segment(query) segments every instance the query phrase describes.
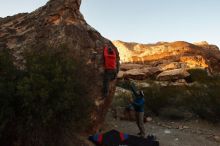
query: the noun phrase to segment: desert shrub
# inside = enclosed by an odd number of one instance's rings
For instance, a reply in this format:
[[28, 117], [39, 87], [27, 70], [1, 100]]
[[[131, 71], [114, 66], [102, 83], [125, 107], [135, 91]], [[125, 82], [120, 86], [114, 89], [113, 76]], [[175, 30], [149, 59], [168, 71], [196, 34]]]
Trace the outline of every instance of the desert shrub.
[[125, 107], [129, 105], [131, 103], [129, 102], [132, 97], [132, 94], [130, 93], [120, 91], [116, 91], [118, 92], [114, 97], [114, 99], [112, 103], [112, 108], [121, 107]]
[[127, 81], [123, 79], [124, 80], [118, 80], [116, 85], [119, 87], [129, 90], [130, 90], [130, 87], [128, 81]]
[[[5, 49], [1, 49], [3, 50], [0, 50], [0, 146], [1, 144], [1, 143], [4, 138], [5, 137], [9, 138], [13, 137], [14, 132], [10, 131], [13, 128], [6, 128], [10, 125], [11, 127], [13, 123], [15, 123], [17, 122], [12, 119], [15, 117], [17, 107], [18, 99], [15, 95], [16, 91], [16, 83], [18, 82], [19, 72], [14, 66], [12, 60], [9, 50]], [[6, 143], [6, 145], [10, 145], [8, 144]]]
[[174, 108], [182, 106], [184, 103], [182, 98], [186, 96], [186, 92], [183, 92], [186, 90], [185, 87], [175, 86], [162, 86], [155, 84], [151, 85], [153, 86], [144, 89], [146, 101], [146, 107], [148, 108], [158, 115], [160, 114], [161, 109], [168, 107], [174, 107]]
[[79, 60], [70, 54], [71, 50], [64, 46], [54, 48], [44, 45], [40, 47], [26, 51], [24, 57], [26, 61], [25, 68], [24, 70], [19, 70], [13, 65], [10, 54], [4, 50], [0, 52], [0, 145], [33, 146], [53, 146], [68, 145], [73, 137], [75, 133], [79, 132], [87, 127], [88, 123], [88, 117], [91, 107], [91, 100], [88, 96], [88, 92], [93, 81], [90, 74], [86, 70], [87, 66], [83, 62], [85, 61], [77, 61]]
[[202, 118], [207, 119], [211, 121], [215, 122], [220, 120], [220, 89], [220, 76], [218, 75], [208, 76], [207, 72], [205, 70], [193, 69], [195, 70], [190, 70], [190, 73], [192, 77], [193, 81], [197, 81], [200, 84], [192, 86], [189, 89], [190, 95], [191, 95], [187, 101], [190, 108], [193, 112], [197, 114]]
[[[161, 86], [155, 83], [148, 80], [147, 83], [150, 83], [150, 87], [142, 87], [144, 88], [138, 87], [143, 90], [145, 94], [145, 105], [146, 113], [153, 113], [159, 116], [171, 119], [176, 119], [191, 118], [196, 115], [204, 119], [209, 121], [216, 122], [220, 121], [220, 76], [218, 75], [209, 76], [205, 70], [201, 69], [193, 69], [189, 70], [190, 74], [191, 74], [190, 79], [193, 83], [188, 86]], [[129, 88], [128, 84], [125, 81], [121, 80], [117, 85], [128, 90]], [[120, 105], [124, 101], [120, 101]], [[124, 96], [123, 94], [119, 96]]]
[[188, 104], [187, 104], [188, 106], [191, 110], [202, 118], [206, 119], [210, 121], [216, 122], [220, 120], [220, 97], [219, 99], [220, 91], [220, 87], [219, 85], [207, 84], [209, 85], [201, 86], [194, 86], [189, 89], [190, 95], [187, 100]]
[[191, 81], [191, 82], [195, 82], [196, 81], [202, 83], [206, 83], [212, 80], [213, 79], [209, 76], [208, 75], [207, 71], [203, 69], [191, 69], [187, 71], [191, 74], [190, 75], [187, 79]]
[[187, 113], [191, 112], [194, 116], [194, 114], [204, 119], [215, 122], [220, 120], [220, 97], [219, 99], [220, 91], [220, 84], [219, 86], [220, 81], [218, 76], [210, 78], [211, 82], [196, 84], [189, 86], [160, 86], [155, 84], [150, 87], [144, 89], [146, 101], [146, 109], [150, 110], [156, 114], [156, 115], [163, 116], [173, 119], [177, 119], [182, 117], [186, 117]]

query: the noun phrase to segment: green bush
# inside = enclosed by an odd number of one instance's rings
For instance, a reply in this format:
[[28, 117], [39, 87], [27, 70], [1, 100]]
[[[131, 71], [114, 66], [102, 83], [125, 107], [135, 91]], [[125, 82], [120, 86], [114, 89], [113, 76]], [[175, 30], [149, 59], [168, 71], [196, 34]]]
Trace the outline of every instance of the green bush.
[[187, 79], [191, 81], [191, 82], [195, 82], [196, 81], [202, 83], [206, 83], [212, 80], [213, 79], [209, 76], [208, 75], [207, 71], [203, 69], [191, 69], [187, 71], [191, 74], [190, 75]]
[[117, 86], [122, 88], [125, 89], [130, 90], [130, 87], [128, 81], [124, 80], [120, 80], [118, 81], [117, 82]]
[[53, 48], [43, 45], [40, 47], [26, 51], [24, 57], [26, 61], [25, 68], [24, 70], [18, 70], [13, 64], [10, 55], [10, 53], [5, 50], [0, 52], [0, 145], [33, 146], [53, 146], [68, 145], [69, 141], [74, 137], [74, 134], [86, 128], [88, 124], [88, 117], [92, 104], [91, 100], [88, 96], [88, 92], [93, 81], [90, 74], [86, 70], [87, 66], [83, 63], [79, 61], [71, 54], [71, 50], [64, 46], [61, 46], [57, 48]]
[[111, 105], [112, 108], [121, 107], [125, 107], [129, 105], [131, 103], [129, 102], [132, 98], [132, 94], [130, 93], [118, 92], [120, 93], [116, 93], [118, 94], [114, 97], [114, 99], [112, 103], [112, 107]]
[[185, 87], [175, 86], [162, 86], [155, 84], [151, 85], [153, 86], [143, 89], [145, 94], [145, 98], [146, 104], [145, 104], [147, 108], [148, 109], [152, 110], [156, 115], [160, 115], [161, 108], [162, 109], [167, 107], [171, 107], [176, 108], [181, 106], [185, 104], [183, 101], [184, 101], [185, 96], [187, 96], [185, 90], [186, 92], [186, 88]]
[[[209, 76], [205, 70], [201, 69], [193, 69], [189, 70], [190, 74], [191, 74], [190, 79], [192, 84], [188, 86], [161, 86], [155, 83], [148, 80], [147, 83], [150, 83], [150, 87], [142, 88], [145, 94], [145, 105], [146, 113], [153, 113], [156, 115], [174, 120], [175, 119], [191, 118], [196, 115], [200, 117], [209, 121], [216, 122], [220, 121], [220, 76], [218, 75]], [[123, 105], [127, 102], [119, 99], [126, 99], [127, 95], [123, 94], [119, 94], [119, 97], [116, 98], [118, 105]], [[117, 85], [123, 88], [129, 89], [128, 84], [122, 80]]]
[[202, 118], [215, 122], [220, 121], [220, 96], [219, 98], [220, 92], [220, 87], [219, 85], [215, 85], [209, 84], [205, 86], [196, 86], [192, 87], [189, 89], [191, 97], [190, 95], [187, 100], [188, 104], [187, 104], [191, 110]]
[[[176, 119], [178, 119], [177, 112], [178, 114], [179, 112], [179, 117], [185, 117], [183, 116], [187, 114], [186, 113], [190, 112], [199, 116], [207, 120], [215, 122], [220, 121], [220, 97], [219, 99], [220, 91], [220, 81], [218, 76], [215, 76], [208, 80], [213, 82], [200, 83], [199, 85], [198, 83], [190, 86], [160, 86], [156, 84], [154, 84], [150, 87], [143, 89], [145, 93], [146, 103], [146, 109], [149, 109], [157, 115], [162, 116], [173, 117], [177, 117]], [[169, 113], [168, 113], [166, 109], [168, 109], [168, 111], [173, 111]], [[165, 115], [164, 112], [164, 108], [165, 110]]]

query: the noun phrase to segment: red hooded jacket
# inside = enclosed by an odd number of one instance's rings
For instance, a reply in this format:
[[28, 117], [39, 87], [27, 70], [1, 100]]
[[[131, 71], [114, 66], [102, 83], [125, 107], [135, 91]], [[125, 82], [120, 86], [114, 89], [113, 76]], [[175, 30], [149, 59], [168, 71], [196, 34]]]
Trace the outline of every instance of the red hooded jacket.
[[108, 53], [108, 49], [106, 46], [104, 49], [104, 61], [105, 59], [104, 63], [105, 61], [104, 65], [105, 69], [113, 70], [116, 69], [116, 54], [114, 49], [113, 48], [113, 53], [111, 54]]

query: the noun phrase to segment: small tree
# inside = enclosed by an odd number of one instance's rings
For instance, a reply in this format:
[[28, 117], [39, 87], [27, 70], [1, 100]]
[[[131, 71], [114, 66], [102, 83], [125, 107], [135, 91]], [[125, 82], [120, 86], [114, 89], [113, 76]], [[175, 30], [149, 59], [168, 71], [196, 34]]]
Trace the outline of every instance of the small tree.
[[54, 48], [43, 45], [39, 48], [26, 51], [24, 57], [26, 61], [25, 68], [23, 71], [17, 71], [15, 65], [14, 67], [9, 56], [4, 53], [5, 59], [1, 64], [1, 68], [3, 75], [1, 78], [1, 91], [5, 91], [0, 93], [1, 97], [0, 98], [5, 102], [1, 102], [0, 145], [37, 146], [53, 146], [68, 145], [68, 139], [72, 139], [74, 133], [81, 131], [87, 126], [91, 104], [91, 100], [88, 96], [89, 85], [93, 82], [91, 76], [87, 70], [89, 68], [84, 63], [74, 56], [72, 55], [71, 50], [64, 46]]

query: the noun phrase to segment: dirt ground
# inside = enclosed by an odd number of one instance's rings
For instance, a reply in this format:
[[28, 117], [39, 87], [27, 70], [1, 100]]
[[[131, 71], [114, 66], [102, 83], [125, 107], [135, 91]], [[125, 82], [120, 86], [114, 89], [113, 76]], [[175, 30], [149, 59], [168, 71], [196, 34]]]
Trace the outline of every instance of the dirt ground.
[[[154, 134], [160, 142], [160, 146], [220, 146], [219, 135], [220, 137], [220, 125], [213, 124], [203, 121], [199, 120], [183, 121], [171, 121], [163, 120], [156, 118], [152, 118], [154, 119], [150, 122], [145, 123], [146, 133], [149, 134]], [[108, 115], [106, 120], [106, 124], [108, 128], [105, 128], [105, 130], [115, 129], [120, 131], [126, 133], [134, 135], [139, 132], [135, 122], [128, 121], [116, 120], [110, 115]]]

